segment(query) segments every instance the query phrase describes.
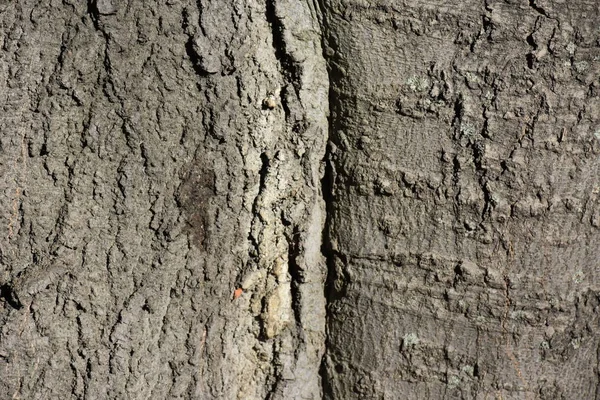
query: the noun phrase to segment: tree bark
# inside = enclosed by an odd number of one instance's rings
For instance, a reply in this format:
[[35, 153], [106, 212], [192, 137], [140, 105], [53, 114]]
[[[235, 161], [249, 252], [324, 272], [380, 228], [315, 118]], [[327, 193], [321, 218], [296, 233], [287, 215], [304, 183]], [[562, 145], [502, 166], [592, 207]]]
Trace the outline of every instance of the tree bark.
[[320, 29], [312, 3], [237, 1], [98, 1], [4, 2], [1, 9], [3, 37], [2, 201], [2, 330], [0, 336], [0, 398], [187, 399], [321, 398], [319, 368], [324, 350], [325, 302], [323, 287], [326, 269], [320, 246], [325, 213], [320, 187], [327, 134], [328, 93], [327, 72], [320, 45]]
[[493, 0], [479, 1], [301, 0], [35, 1], [0, 2], [2, 117], [0, 121], [0, 399], [549, 399], [600, 399], [600, 266], [596, 252], [600, 245], [600, 110], [598, 73], [600, 69], [600, 7], [592, 0]]
[[331, 82], [331, 197], [328, 202], [330, 283], [325, 387], [330, 399], [597, 399], [600, 352], [599, 318], [599, 272], [600, 114], [598, 94], [600, 5], [594, 1], [491, 0], [485, 1], [325, 1], [325, 30]]

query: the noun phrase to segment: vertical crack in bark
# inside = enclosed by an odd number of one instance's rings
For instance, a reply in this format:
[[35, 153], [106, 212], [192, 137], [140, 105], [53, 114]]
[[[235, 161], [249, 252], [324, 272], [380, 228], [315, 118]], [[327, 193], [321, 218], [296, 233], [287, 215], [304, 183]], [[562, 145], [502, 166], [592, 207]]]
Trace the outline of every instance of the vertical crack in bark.
[[538, 13], [546, 17], [550, 18], [544, 8], [538, 5], [537, 5], [535, 0], [529, 0], [529, 7], [536, 11]]
[[298, 263], [297, 259], [300, 254], [300, 247], [301, 243], [300, 232], [297, 226], [295, 226], [287, 238], [288, 244], [288, 272], [291, 278], [290, 289], [291, 290], [292, 306], [295, 320], [299, 335], [302, 336], [302, 321], [300, 309], [301, 305], [301, 299], [300, 286], [303, 282], [303, 276], [301, 267]]
[[[331, 246], [330, 233], [333, 211], [333, 185], [334, 175], [331, 157], [331, 151], [330, 144], [328, 144], [324, 160], [325, 162], [325, 174], [321, 182], [322, 186], [322, 195], [325, 202], [326, 217], [324, 226], [323, 226], [321, 251], [326, 261], [327, 272], [324, 288], [323, 287], [326, 304], [326, 320], [325, 343], [325, 350], [321, 362], [320, 371], [323, 400], [331, 395], [331, 385], [327, 376], [326, 365], [329, 337], [330, 303], [335, 292], [335, 282], [336, 278], [334, 252]], [[330, 91], [330, 102], [331, 100], [331, 89]]]
[[[276, 0], [266, 0], [265, 17], [271, 29], [273, 50], [278, 67], [282, 82], [279, 92], [280, 103], [284, 112], [283, 138], [290, 126], [294, 126], [296, 116], [292, 115], [292, 103], [300, 103], [300, 68], [294, 61], [292, 57], [288, 52], [284, 36], [284, 25], [282, 19], [278, 14]], [[288, 248], [287, 257], [287, 273], [290, 279], [289, 286], [290, 305], [293, 316], [295, 329], [290, 334], [297, 350], [293, 355], [294, 363], [298, 362], [297, 355], [300, 349], [307, 350], [303, 338], [303, 327], [301, 317], [302, 303], [300, 287], [302, 280], [301, 268], [297, 260], [301, 250], [300, 227], [293, 221], [286, 221], [282, 214], [281, 222]], [[265, 399], [273, 399], [285, 396], [285, 384], [284, 369], [289, 368], [294, 371], [293, 365], [282, 368], [289, 356], [277, 339], [273, 344], [272, 354], [275, 366], [273, 371], [272, 384], [266, 394]], [[261, 170], [261, 191], [264, 186], [264, 177]], [[263, 158], [263, 169], [268, 166], [268, 161]], [[290, 84], [294, 90], [290, 94]]]
[[93, 23], [96, 30], [100, 30], [98, 18], [99, 18], [99, 13], [96, 2], [95, 0], [88, 0], [87, 3], [87, 10], [86, 10], [92, 20]]
[[321, 191], [322, 197], [325, 203], [325, 222], [323, 227], [321, 251], [326, 262], [326, 277], [323, 289], [326, 304], [325, 333], [325, 347], [321, 363], [319, 372], [321, 379], [322, 399], [331, 398], [332, 387], [327, 375], [327, 360], [330, 336], [329, 331], [329, 322], [331, 318], [330, 309], [330, 304], [335, 294], [335, 289], [336, 271], [334, 253], [331, 244], [331, 229], [333, 212], [334, 186], [335, 175], [332, 157], [332, 151], [333, 105], [335, 100], [335, 96], [331, 82], [332, 82], [331, 70], [327, 53], [328, 44], [327, 37], [329, 31], [326, 17], [324, 13], [325, 7], [323, 0], [314, 0], [313, 3], [317, 13], [321, 34], [321, 40], [322, 56], [325, 61], [329, 78], [328, 104], [329, 106], [328, 116], [329, 120], [326, 134], [327, 140], [326, 151], [323, 160], [325, 167], [325, 172], [321, 182]]
[[[268, 394], [268, 398], [295, 398], [300, 394], [314, 396], [321, 392], [322, 381], [319, 375], [326, 344], [314, 342], [320, 334], [312, 328], [316, 322], [307, 317], [315, 312], [320, 313], [321, 329], [326, 330], [325, 307], [327, 301], [323, 292], [323, 299], [309, 299], [313, 285], [325, 275], [324, 261], [330, 258], [324, 252], [325, 237], [320, 242], [312, 242], [319, 231], [323, 236], [328, 230], [322, 226], [328, 218], [330, 187], [326, 182], [328, 178], [322, 181], [318, 167], [322, 164], [329, 133], [329, 122], [325, 117], [331, 107], [319, 107], [319, 100], [326, 98], [329, 88], [326, 61], [320, 51], [312, 55], [312, 50], [323, 42], [323, 32], [317, 33], [322, 25], [319, 5], [312, 0], [300, 3], [292, 12], [285, 0], [266, 0], [265, 16], [272, 32], [272, 44], [281, 79], [281, 88], [278, 92], [281, 106], [284, 112], [283, 147], [297, 153], [292, 165], [282, 164], [280, 173], [284, 176], [293, 169], [301, 173], [304, 178], [302, 190], [309, 196], [292, 194], [293, 198], [285, 200], [282, 206], [281, 223], [288, 247], [287, 260], [287, 274], [289, 278], [292, 318], [296, 328], [289, 333], [294, 346], [293, 354], [288, 354], [289, 350], [274, 349], [274, 357], [282, 362], [289, 359], [289, 373], [300, 374], [297, 383], [286, 383], [281, 371], [275, 370], [275, 381]], [[290, 219], [288, 212], [295, 214], [298, 202], [304, 203], [303, 217], [297, 214]], [[299, 146], [310, 145], [306, 151]], [[307, 36], [316, 32], [316, 37]], [[324, 333], [319, 340], [325, 340]]]
[[[300, 72], [296, 64], [290, 55], [286, 50], [286, 44], [283, 35], [283, 24], [276, 11], [276, 0], [268, 0], [266, 4], [266, 17], [267, 21], [271, 27], [273, 43], [276, 59], [278, 60], [283, 78], [285, 83], [291, 83], [297, 99], [299, 98], [300, 84]], [[291, 122], [288, 121], [290, 114], [289, 108], [286, 97], [287, 91], [284, 87], [280, 94], [281, 99], [281, 103], [286, 113], [286, 122]]]
[[[270, 162], [267, 154], [263, 152], [260, 157], [262, 163], [261, 168], [259, 172], [259, 187], [258, 192], [255, 197], [253, 202], [252, 209], [252, 213], [255, 219], [260, 219], [259, 204], [261, 197], [265, 192], [267, 176], [269, 172]], [[252, 230], [249, 232], [248, 239], [251, 245], [249, 257], [252, 258], [258, 258], [260, 250], [259, 242], [259, 238], [254, 236]]]

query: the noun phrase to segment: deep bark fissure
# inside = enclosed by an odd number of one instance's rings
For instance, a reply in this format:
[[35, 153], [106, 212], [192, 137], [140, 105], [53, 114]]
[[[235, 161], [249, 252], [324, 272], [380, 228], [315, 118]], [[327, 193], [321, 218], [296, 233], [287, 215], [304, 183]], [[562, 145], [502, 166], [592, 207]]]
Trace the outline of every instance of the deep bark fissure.
[[86, 10], [92, 21], [96, 30], [100, 30], [98, 18], [99, 18], [99, 12], [95, 0], [88, 0], [87, 3], [87, 10]]
[[529, 0], [529, 7], [536, 11], [538, 13], [548, 18], [551, 18], [548, 14], [546, 10], [542, 7], [538, 5], [537, 5], [535, 0]]
[[189, 36], [187, 41], [185, 45], [186, 52], [192, 64], [194, 70], [198, 77], [203, 78], [211, 75], [200, 67], [200, 62], [201, 62], [200, 58], [194, 49], [193, 38], [192, 36]]
[[[276, 181], [286, 168], [278, 155], [285, 153], [284, 149], [290, 145], [297, 146], [296, 137], [301, 141], [314, 135], [316, 119], [310, 112], [312, 106], [309, 102], [316, 88], [314, 78], [305, 72], [307, 61], [297, 55], [304, 50], [305, 44], [296, 37], [298, 28], [291, 20], [287, 7], [276, 0], [267, 0], [265, 6], [265, 18], [271, 33], [271, 43], [281, 86], [268, 94], [268, 101], [278, 96], [279, 106], [283, 112], [283, 128], [281, 139], [285, 141], [277, 143], [274, 151], [273, 176]], [[308, 287], [313, 284], [317, 271], [311, 268], [319, 268], [319, 265], [307, 264], [306, 259], [312, 259], [316, 253], [312, 246], [305, 243], [311, 239], [307, 235], [307, 221], [289, 219], [286, 213], [282, 213], [280, 221], [283, 235], [287, 245], [287, 272], [291, 305], [291, 314], [290, 322], [294, 328], [286, 333], [294, 345], [295, 349], [292, 354], [282, 346], [289, 339], [274, 340], [281, 345], [272, 347], [273, 367], [267, 384], [266, 399], [279, 398], [283, 395], [290, 395], [300, 388], [292, 388], [298, 384], [286, 383], [286, 370], [300, 371], [306, 367], [307, 357], [312, 358], [315, 352], [320, 346], [314, 340], [316, 332], [305, 328], [313, 324], [304, 317], [314, 308]], [[320, 354], [313, 362], [313, 369], [304, 371], [316, 376]], [[264, 100], [263, 110], [271, 110], [275, 107]], [[303, 170], [308, 183], [312, 178], [308, 168]], [[313, 58], [308, 62], [319, 63], [320, 53]], [[318, 393], [320, 382], [317, 377], [314, 393]], [[307, 159], [303, 159], [300, 163], [304, 168]], [[267, 310], [265, 302], [262, 310]], [[322, 39], [318, 36], [317, 43]], [[321, 189], [316, 186], [315, 191]]]
[[[285, 83], [291, 84], [294, 89], [296, 97], [299, 98], [299, 72], [298, 67], [290, 55], [286, 50], [286, 45], [283, 33], [284, 28], [282, 22], [277, 14], [276, 5], [276, 0], [268, 0], [266, 4], [266, 18], [271, 28], [272, 33], [273, 45], [275, 56], [279, 64], [283, 78]], [[289, 122], [289, 107], [287, 104], [285, 86], [280, 94], [281, 103], [286, 113], [286, 121]]]
[[300, 309], [301, 295], [300, 290], [300, 286], [303, 280], [302, 271], [300, 266], [296, 260], [300, 253], [300, 244], [301, 242], [300, 233], [296, 225], [292, 230], [291, 234], [287, 235], [288, 249], [288, 272], [291, 278], [291, 282], [290, 286], [292, 301], [292, 307], [297, 328], [301, 336], [302, 334], [302, 321]]
[[326, 314], [325, 351], [321, 363], [320, 369], [322, 392], [323, 399], [327, 398], [331, 393], [331, 385], [327, 376], [326, 366], [326, 360], [328, 348], [329, 333], [327, 324], [330, 319], [330, 312], [329, 305], [332, 297], [335, 293], [335, 288], [334, 284], [335, 278], [335, 263], [334, 254], [331, 248], [330, 235], [330, 229], [332, 221], [333, 193], [333, 168], [331, 158], [330, 146], [328, 143], [325, 158], [325, 174], [321, 181], [322, 187], [321, 189], [323, 198], [325, 202], [325, 210], [326, 216], [322, 234], [322, 242], [321, 251], [326, 261], [326, 278], [323, 289], [326, 303]]
[[14, 309], [17, 310], [21, 309], [23, 306], [15, 297], [13, 291], [13, 290], [10, 284], [5, 284], [1, 286], [0, 287], [0, 300], [4, 301], [10, 306]]
[[326, 63], [329, 78], [328, 99], [329, 110], [328, 111], [328, 118], [326, 150], [323, 160], [325, 167], [324, 175], [321, 180], [321, 193], [325, 206], [325, 221], [323, 225], [321, 251], [325, 260], [326, 268], [326, 276], [323, 288], [325, 300], [326, 313], [325, 322], [325, 336], [324, 351], [319, 371], [321, 382], [322, 398], [325, 399], [330, 397], [332, 393], [332, 388], [331, 383], [327, 374], [327, 363], [329, 335], [329, 328], [328, 324], [331, 318], [330, 305], [332, 298], [336, 294], [335, 285], [336, 276], [335, 255], [331, 245], [331, 239], [330, 235], [333, 213], [334, 185], [335, 175], [333, 162], [332, 158], [333, 154], [332, 149], [332, 135], [334, 119], [333, 112], [333, 107], [335, 99], [335, 94], [333, 91], [331, 70], [327, 53], [328, 43], [327, 37], [328, 33], [328, 29], [326, 17], [324, 13], [325, 6], [322, 0], [317, 0], [314, 2], [321, 33], [321, 38], [322, 56]]
[[[268, 381], [264, 383], [269, 386], [269, 388], [266, 393], [264, 400], [272, 400], [276, 393], [281, 377], [277, 375], [281, 374], [280, 373], [278, 364], [279, 363], [275, 362], [274, 371], [274, 375], [269, 377], [271, 382]], [[275, 361], [277, 361], [277, 357], [278, 353], [275, 341], [272, 345], [272, 352], [274, 355]]]
[[[259, 208], [259, 202], [265, 190], [267, 177], [269, 172], [270, 162], [268, 155], [264, 152], [260, 154], [261, 168], [259, 171], [259, 183], [258, 192], [257, 192], [252, 205], [252, 213], [255, 219], [260, 219]], [[260, 239], [254, 236], [253, 232], [251, 230], [248, 235], [248, 240], [250, 244], [249, 253], [249, 258], [256, 261], [260, 253]]]

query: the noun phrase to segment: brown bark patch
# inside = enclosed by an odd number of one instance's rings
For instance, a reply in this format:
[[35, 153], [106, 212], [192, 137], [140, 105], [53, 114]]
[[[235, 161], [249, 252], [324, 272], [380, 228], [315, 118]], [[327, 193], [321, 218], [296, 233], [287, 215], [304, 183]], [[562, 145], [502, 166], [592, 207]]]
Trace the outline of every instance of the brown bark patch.
[[195, 160], [184, 173], [182, 181], [178, 191], [177, 198], [186, 220], [187, 226], [187, 232], [192, 236], [194, 245], [204, 250], [208, 234], [210, 221], [209, 212], [211, 199], [215, 196], [215, 174], [213, 170], [209, 168], [200, 160]]

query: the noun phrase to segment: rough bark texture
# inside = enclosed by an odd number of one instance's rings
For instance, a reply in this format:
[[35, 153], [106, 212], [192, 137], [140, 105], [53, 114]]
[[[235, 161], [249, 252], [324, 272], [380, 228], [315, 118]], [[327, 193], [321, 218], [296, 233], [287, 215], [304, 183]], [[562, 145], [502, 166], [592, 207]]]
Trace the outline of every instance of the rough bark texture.
[[600, 204], [600, 6], [593, 0], [398, 1], [394, 0], [90, 0], [0, 1], [0, 97], [2, 104], [0, 132], [0, 399], [600, 399]]
[[316, 11], [310, 2], [214, 1], [4, 1], [0, 10], [3, 45], [1, 71], [3, 112], [1, 121], [2, 215], [1, 279], [0, 398], [187, 399], [321, 398], [319, 367], [324, 350], [325, 302], [323, 287], [326, 269], [320, 246], [325, 213], [320, 187], [327, 134], [328, 84]]
[[597, 399], [600, 347], [599, 310], [600, 187], [599, 6], [596, 1], [507, 0], [359, 1], [324, 1], [325, 26], [331, 78], [331, 197], [329, 201], [329, 254], [332, 273], [329, 308], [326, 377], [330, 399]]

